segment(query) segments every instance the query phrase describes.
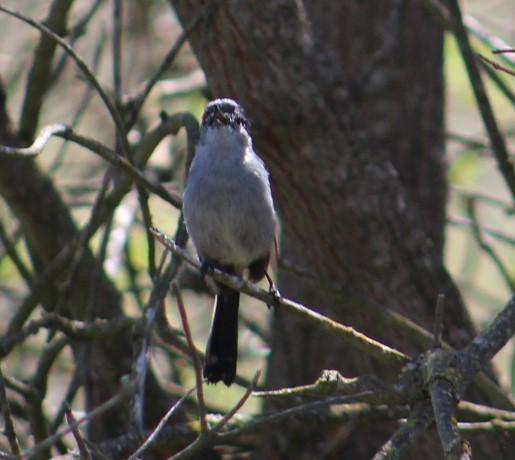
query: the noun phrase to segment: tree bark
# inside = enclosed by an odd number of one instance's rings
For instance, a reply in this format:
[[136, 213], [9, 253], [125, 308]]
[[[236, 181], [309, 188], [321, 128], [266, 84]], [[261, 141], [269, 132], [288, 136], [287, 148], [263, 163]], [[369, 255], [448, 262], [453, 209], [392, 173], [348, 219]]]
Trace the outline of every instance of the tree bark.
[[[446, 294], [445, 340], [457, 347], [464, 345], [475, 332], [459, 293], [445, 269], [442, 260], [446, 197], [443, 126], [442, 28], [418, 2], [279, 0], [272, 2], [253, 0], [244, 2], [218, 1], [216, 11], [191, 36], [190, 42], [205, 73], [213, 97], [230, 96], [241, 102], [251, 122], [255, 146], [270, 170], [276, 200], [281, 216], [281, 259], [307, 271], [330, 286], [339, 286], [345, 296], [335, 296], [330, 290], [285, 270], [279, 270], [280, 292], [413, 356], [422, 349], [397, 331], [385, 327], [366, 310], [353, 307], [353, 300], [386, 306], [431, 330], [437, 295]], [[323, 369], [337, 369], [346, 376], [373, 374], [394, 382], [400, 369], [391, 369], [298, 320], [279, 314], [274, 324], [267, 384], [273, 388], [314, 382]], [[277, 435], [262, 458], [316, 458], [333, 434], [321, 431], [317, 432]], [[381, 423], [356, 427], [338, 449], [339, 458], [370, 458], [396, 427]], [[184, 25], [207, 8], [209, 1], [173, 0], [173, 6]], [[471, 440], [477, 458], [494, 458], [501, 453], [502, 436], [492, 435], [486, 443], [482, 437]], [[410, 458], [441, 458], [443, 453], [434, 447], [438, 441], [428, 434], [417, 446]]]

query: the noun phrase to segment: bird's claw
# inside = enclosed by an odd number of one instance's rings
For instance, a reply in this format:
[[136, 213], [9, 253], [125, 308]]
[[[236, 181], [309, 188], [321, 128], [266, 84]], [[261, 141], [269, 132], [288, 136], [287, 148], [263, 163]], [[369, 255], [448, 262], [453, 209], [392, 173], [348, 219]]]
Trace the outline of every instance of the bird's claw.
[[205, 276], [211, 275], [214, 271], [214, 266], [210, 262], [204, 261], [203, 260], [202, 265], [200, 270], [200, 274], [203, 279], [207, 277]]
[[267, 306], [270, 309], [275, 308], [273, 309], [278, 309], [280, 306], [281, 297], [280, 293], [273, 283], [269, 289], [268, 293]]

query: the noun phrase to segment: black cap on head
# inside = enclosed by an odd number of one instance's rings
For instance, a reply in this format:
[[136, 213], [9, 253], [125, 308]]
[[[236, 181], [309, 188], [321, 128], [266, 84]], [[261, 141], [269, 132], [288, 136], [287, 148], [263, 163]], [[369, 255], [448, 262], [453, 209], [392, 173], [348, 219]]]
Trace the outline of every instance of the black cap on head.
[[242, 125], [247, 131], [249, 128], [249, 122], [245, 117], [243, 109], [232, 99], [225, 98], [223, 99], [216, 99], [208, 103], [205, 109], [202, 119], [202, 126], [216, 127], [227, 126], [233, 127], [235, 129]]

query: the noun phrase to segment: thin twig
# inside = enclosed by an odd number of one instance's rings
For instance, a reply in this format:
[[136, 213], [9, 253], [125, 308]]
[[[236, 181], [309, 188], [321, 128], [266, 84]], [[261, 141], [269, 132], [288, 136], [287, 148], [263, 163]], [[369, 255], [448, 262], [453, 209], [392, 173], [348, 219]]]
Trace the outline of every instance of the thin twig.
[[515, 421], [506, 421], [493, 419], [487, 422], [458, 422], [458, 429], [462, 432], [466, 433], [489, 432], [493, 432], [497, 434], [501, 432], [507, 436], [515, 434]]
[[[74, 46], [76, 43], [87, 31], [88, 24], [92, 21], [95, 15], [99, 10], [105, 0], [95, 0], [95, 2], [88, 8], [83, 17], [77, 20], [71, 27], [68, 32], [70, 46]], [[60, 58], [57, 61], [52, 73], [51, 77], [53, 81], [57, 81], [67, 62], [68, 54], [64, 52]], [[103, 30], [99, 38], [97, 50], [101, 47], [101, 43], [105, 42], [105, 33]], [[96, 74], [96, 66], [93, 66], [94, 73]], [[96, 56], [93, 61], [97, 61]], [[94, 54], [98, 56], [98, 53]]]
[[52, 71], [54, 58], [57, 45], [56, 41], [52, 38], [52, 34], [56, 36], [65, 36], [68, 25], [68, 14], [73, 4], [73, 0], [52, 0], [47, 16], [44, 20], [44, 25], [50, 33], [42, 33], [33, 54], [33, 59], [28, 74], [27, 79], [19, 122], [19, 130], [21, 137], [27, 140], [32, 140], [37, 129], [43, 106], [45, 96], [49, 89], [57, 80], [52, 79]]
[[[92, 139], [73, 132], [71, 128], [63, 124], [55, 124], [44, 127], [37, 136], [34, 142], [30, 147], [20, 148], [0, 145], [0, 154], [31, 156], [36, 156], [42, 153], [48, 142], [52, 136], [57, 136], [73, 142], [86, 148], [91, 151], [129, 175], [136, 183], [144, 186], [149, 190], [166, 201], [178, 208], [181, 206], [181, 200], [179, 196], [173, 196], [161, 185], [147, 178], [143, 172], [126, 159], [104, 145]], [[174, 120], [171, 116], [166, 126], [174, 127]]]
[[494, 419], [503, 420], [513, 422], [515, 422], [515, 411], [511, 411], [499, 409], [488, 406], [467, 401], [460, 401], [458, 408], [458, 413], [461, 417], [469, 420], [486, 421]]
[[55, 40], [74, 61], [85, 77], [95, 89], [101, 98], [111, 117], [115, 124], [117, 130], [123, 143], [124, 151], [128, 152], [131, 150], [127, 138], [127, 133], [120, 114], [117, 109], [112, 103], [109, 97], [102, 87], [92, 71], [80, 55], [64, 40], [47, 27], [39, 22], [35, 21], [19, 12], [12, 10], [0, 5], [0, 11], [16, 18], [30, 25]]
[[34, 320], [18, 331], [0, 337], [0, 358], [4, 358], [13, 350], [15, 346], [22, 342], [31, 335], [37, 334], [43, 328], [52, 329], [56, 329], [62, 332], [74, 340], [89, 340], [116, 335], [123, 330], [127, 330], [133, 327], [135, 322], [134, 318], [123, 316], [116, 317], [111, 320], [97, 319], [89, 323], [75, 320], [71, 320], [53, 313], [45, 314], [41, 319]]
[[434, 338], [432, 348], [441, 348], [443, 343], [442, 337], [443, 333], [444, 323], [444, 317], [445, 295], [440, 293], [438, 296], [436, 308], [434, 328]]
[[458, 228], [471, 230], [476, 226], [480, 233], [486, 235], [495, 239], [500, 242], [507, 244], [511, 246], [515, 246], [515, 237], [506, 232], [503, 232], [493, 227], [482, 224], [478, 222], [473, 222], [471, 219], [462, 217], [450, 217], [447, 219], [449, 225]]
[[186, 339], [190, 349], [190, 354], [193, 361], [195, 373], [197, 396], [199, 412], [200, 426], [201, 432], [200, 436], [208, 432], [208, 426], [206, 420], [206, 409], [203, 391], [203, 386], [202, 369], [200, 361], [196, 352], [196, 348], [194, 344], [189, 325], [188, 320], [181, 293], [176, 282], [172, 281], [172, 288], [176, 298]]
[[[409, 358], [404, 354], [364, 335], [351, 327], [343, 325], [302, 305], [285, 298], [276, 299], [281, 309], [310, 321], [325, 330], [332, 333], [366, 353], [378, 359], [396, 366], [402, 366], [408, 362]], [[259, 288], [245, 280], [215, 269], [212, 275], [215, 280], [266, 303], [270, 303], [270, 296], [269, 292]], [[162, 244], [198, 270], [202, 269], [202, 265], [198, 259], [191, 256], [188, 252], [176, 245], [176, 243], [159, 230], [154, 228], [152, 232]]]
[[137, 383], [138, 388], [133, 403], [133, 428], [139, 432], [143, 432], [144, 398], [145, 382], [145, 378], [148, 368], [148, 361], [147, 356], [150, 344], [150, 337], [160, 310], [162, 309], [164, 299], [169, 289], [171, 283], [177, 274], [181, 264], [181, 260], [176, 257], [171, 260], [162, 276], [154, 282], [153, 288], [138, 330], [140, 334], [140, 339], [138, 344], [139, 348], [133, 368], [134, 379]]
[[[511, 105], [515, 105], [515, 93], [512, 89], [510, 85], [506, 81], [506, 79], [501, 77], [500, 73], [486, 63], [482, 61], [482, 66], [485, 70], [492, 82], [497, 88], [501, 94], [505, 96]], [[509, 152], [512, 156], [511, 152]]]
[[463, 58], [482, 119], [489, 136], [498, 165], [500, 171], [511, 193], [511, 197], [515, 202], [515, 172], [512, 164], [510, 161], [504, 140], [499, 128], [478, 68], [476, 56], [469, 42], [466, 29], [464, 25], [458, 0], [449, 0], [447, 3], [449, 8], [450, 18], [454, 33]]
[[78, 391], [81, 387], [81, 373], [82, 371], [79, 366], [75, 367], [73, 375], [66, 391], [55, 416], [53, 420], [50, 424], [50, 434], [54, 434], [58, 429], [66, 414], [67, 409], [69, 408]]
[[484, 44], [486, 48], [491, 49], [493, 53], [498, 55], [504, 62], [511, 65], [515, 65], [515, 58], [510, 56], [511, 51], [509, 45], [503, 40], [499, 36], [495, 36], [482, 26], [480, 21], [471, 15], [465, 14], [463, 17], [463, 22], [468, 31], [479, 41]]
[[92, 458], [90, 452], [82, 435], [77, 424], [77, 422], [73, 414], [72, 410], [68, 407], [66, 411], [66, 419], [75, 440], [77, 444], [79, 451], [81, 460], [91, 460]]
[[191, 394], [195, 390], [195, 386], [186, 392], [167, 412], [161, 420], [156, 428], [152, 432], [145, 441], [127, 460], [135, 460], [155, 441], [157, 437], [163, 429], [167, 424], [170, 418], [175, 412]]
[[480, 247], [491, 259], [497, 268], [511, 292], [515, 292], [515, 283], [512, 279], [507, 269], [504, 265], [502, 261], [490, 244], [487, 243], [483, 237], [477, 219], [475, 205], [475, 201], [472, 197], [466, 200], [466, 205], [467, 213], [472, 225], [473, 234], [477, 243]]
[[150, 279], [154, 279], [156, 275], [155, 250], [155, 241], [149, 229], [153, 226], [152, 216], [149, 205], [149, 195], [146, 189], [140, 185], [137, 185], [138, 199], [147, 240], [147, 258], [148, 272]]
[[14, 427], [10, 405], [7, 396], [5, 386], [4, 378], [2, 370], [0, 365], [0, 401], [5, 422], [5, 429], [4, 433], [8, 439], [11, 450], [13, 454], [18, 455], [20, 454], [20, 448], [17, 437]]
[[501, 210], [508, 214], [512, 213], [513, 209], [508, 201], [502, 198], [492, 195], [474, 190], [470, 190], [462, 186], [456, 184], [452, 184], [450, 190], [454, 193], [461, 197], [468, 198], [473, 198], [477, 202], [484, 203]]
[[113, 33], [112, 50], [113, 58], [112, 56], [113, 74], [113, 87], [115, 106], [119, 109], [121, 108], [122, 94], [122, 35], [123, 27], [122, 29], [123, 13], [123, 2], [120, 0], [113, 0]]
[[129, 119], [128, 126], [132, 126], [135, 122], [140, 112], [142, 107], [151, 91], [167, 69], [172, 65], [183, 46], [187, 41], [192, 33], [207, 17], [208, 11], [202, 11], [199, 15], [192, 20], [189, 25], [185, 27], [181, 34], [177, 39], [160, 64], [158, 68], [152, 76], [146, 83], [142, 91], [133, 98]]
[[510, 75], [515, 76], [515, 71], [513, 71], [504, 66], [503, 66], [492, 60], [487, 58], [484, 56], [478, 53], [478, 57], [494, 68], [494, 69], [502, 71]]
[[43, 441], [37, 444], [30, 449], [24, 451], [19, 455], [15, 456], [13, 460], [20, 460], [32, 457], [42, 450], [46, 449], [52, 445], [58, 440], [72, 432], [73, 429], [91, 421], [93, 419], [114, 408], [119, 404], [130, 396], [135, 391], [135, 385], [132, 383], [125, 383], [118, 393], [108, 400], [91, 411], [86, 415], [66, 428], [49, 437]]
[[253, 393], [259, 380], [261, 374], [261, 370], [258, 370], [255, 375], [251, 383], [247, 389], [244, 394], [233, 408], [215, 425], [211, 428], [211, 433], [215, 433], [220, 431], [234, 416], [245, 403], [248, 399]]
[[[85, 114], [92, 101], [92, 97], [91, 96], [95, 89], [89, 84], [88, 84], [73, 116], [69, 124], [70, 128], [75, 129]], [[104, 48], [106, 32], [102, 29], [100, 32], [92, 61], [92, 71], [96, 74], [99, 68], [100, 62]], [[48, 175], [53, 175], [61, 165], [68, 147], [69, 147], [69, 143], [63, 143], [56, 154], [52, 164], [48, 168]], [[97, 0], [97, 3], [91, 8], [93, 9], [97, 8], [103, 0]], [[64, 67], [66, 54], [64, 54], [62, 62]], [[55, 72], [59, 72], [59, 64], [57, 64]], [[84, 18], [85, 21], [88, 18]]]
[[4, 226], [2, 221], [0, 221], [0, 241], [3, 245], [5, 249], [6, 253], [11, 260], [21, 276], [25, 282], [28, 286], [32, 286], [33, 282], [33, 277], [29, 270], [26, 266], [22, 258], [18, 253], [15, 242], [11, 240]]
[[71, 129], [67, 126], [63, 124], [53, 124], [43, 127], [30, 147], [23, 148], [0, 145], [0, 153], [13, 155], [34, 156], [39, 155], [43, 150], [52, 136], [61, 135], [66, 136]]

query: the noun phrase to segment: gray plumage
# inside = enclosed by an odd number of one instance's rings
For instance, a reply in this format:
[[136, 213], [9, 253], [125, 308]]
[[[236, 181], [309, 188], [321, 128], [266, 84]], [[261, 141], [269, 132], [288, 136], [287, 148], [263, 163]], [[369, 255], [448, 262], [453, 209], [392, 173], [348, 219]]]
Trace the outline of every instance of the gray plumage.
[[[230, 99], [217, 99], [207, 105], [203, 116], [200, 139], [191, 167], [183, 199], [183, 209], [187, 228], [201, 260], [208, 266], [216, 267], [240, 276], [248, 269], [249, 278], [255, 282], [264, 276], [275, 238], [276, 220], [268, 173], [262, 161], [253, 150], [251, 137], [248, 131], [249, 126], [240, 106]], [[220, 292], [217, 298], [206, 358], [205, 378], [212, 383], [222, 380], [228, 385], [233, 381], [236, 368], [237, 336], [237, 320], [239, 293], [220, 285]]]

